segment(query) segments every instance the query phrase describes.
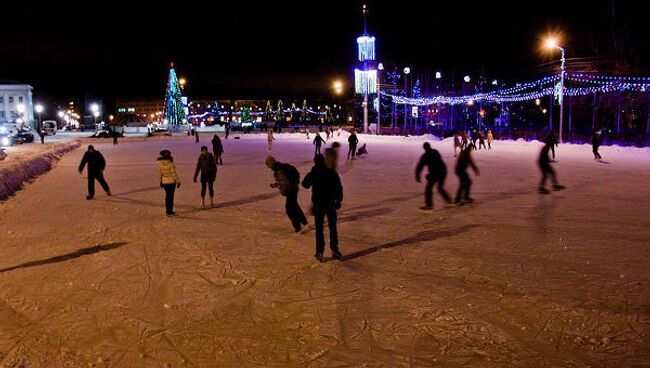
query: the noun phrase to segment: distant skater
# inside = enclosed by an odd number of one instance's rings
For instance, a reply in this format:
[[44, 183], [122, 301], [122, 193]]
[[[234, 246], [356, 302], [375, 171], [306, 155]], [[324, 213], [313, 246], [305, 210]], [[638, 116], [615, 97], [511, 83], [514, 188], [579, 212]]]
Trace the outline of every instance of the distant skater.
[[321, 153], [321, 146], [324, 141], [322, 137], [321, 138], [320, 133], [316, 133], [316, 137], [314, 138], [313, 143], [315, 146], [315, 155]]
[[118, 145], [118, 140], [119, 134], [115, 131], [113, 131], [112, 134], [113, 141], [113, 145]]
[[559, 185], [554, 169], [550, 165], [551, 160], [549, 158], [549, 151], [552, 147], [552, 145], [547, 143], [542, 149], [539, 156], [538, 163], [542, 172], [542, 177], [539, 189], [539, 193], [544, 194], [551, 193], [545, 186], [546, 181], [549, 176], [553, 184], [553, 190], [557, 191], [564, 189], [564, 186]]
[[196, 129], [194, 133], [195, 139], [195, 143], [199, 143], [199, 133]]
[[329, 168], [335, 171], [339, 170], [337, 169], [338, 164], [338, 153], [340, 148], [340, 144], [337, 142], [333, 142], [331, 148], [327, 148], [325, 151], [324, 160], [325, 158], [325, 165]]
[[454, 153], [454, 157], [457, 157], [457, 151], [459, 148], [462, 152], [462, 146], [459, 133], [456, 131], [453, 136], [453, 143]]
[[549, 135], [545, 138], [544, 142], [546, 145], [550, 145], [550, 149], [552, 153], [552, 162], [555, 162], [556, 155], [555, 154], [555, 149], [559, 144], [559, 140], [554, 131], [551, 131]]
[[228, 122], [226, 122], [225, 127], [225, 139], [228, 139], [230, 130], [230, 123]]
[[40, 138], [42, 144], [45, 144], [45, 136], [46, 134], [44, 130], [40, 130], [38, 134], [39, 134]]
[[273, 188], [278, 188], [282, 196], [286, 197], [285, 207], [286, 213], [289, 218], [296, 233], [301, 232], [301, 225], [307, 226], [307, 220], [298, 202], [298, 198], [300, 179], [300, 175], [296, 168], [290, 164], [278, 162], [271, 156], [267, 156], [265, 160], [265, 165], [273, 171], [275, 182], [269, 186]]
[[214, 207], [214, 183], [216, 179], [217, 171], [217, 167], [215, 158], [212, 153], [209, 152], [207, 146], [201, 146], [201, 153], [199, 156], [196, 167], [193, 180], [196, 184], [199, 173], [201, 174], [201, 208], [205, 208], [205, 203], [206, 185], [208, 189], [210, 198], [210, 207]]
[[468, 139], [466, 131], [462, 130], [464, 131], [461, 131], [461, 151], [465, 150], [465, 147], [466, 149], [468, 143]]
[[474, 146], [474, 150], [478, 150], [476, 142], [478, 139], [478, 132], [475, 128], [471, 133], [471, 137], [472, 145]]
[[268, 151], [271, 151], [273, 142], [275, 139], [273, 134], [273, 130], [270, 128], [269, 127], [267, 135], [268, 147]]
[[487, 135], [488, 149], [491, 150], [491, 145], [493, 141], [494, 137], [493, 138], [493, 134], [490, 129], [489, 131], [488, 129]]
[[416, 169], [415, 177], [417, 182], [421, 182], [420, 175], [425, 166], [428, 168], [428, 173], [426, 177], [427, 183], [425, 190], [425, 206], [420, 208], [423, 210], [429, 210], [433, 209], [433, 195], [432, 191], [435, 184], [438, 183], [438, 192], [448, 204], [452, 203], [451, 197], [444, 188], [444, 184], [447, 174], [447, 168], [439, 153], [436, 149], [432, 149], [429, 143], [425, 142], [423, 146], [425, 152], [421, 157]]
[[167, 216], [173, 216], [176, 214], [173, 210], [174, 204], [174, 198], [176, 189], [180, 188], [181, 183], [177, 173], [170, 150], [162, 150], [158, 159], [160, 186], [165, 190], [165, 204]]
[[479, 145], [479, 149], [484, 148], [482, 149], [487, 149], [486, 145], [485, 144], [485, 137], [483, 133], [482, 132], [478, 132]]
[[89, 145], [83, 157], [78, 170], [81, 175], [87, 163], [88, 166], [87, 171], [88, 191], [87, 200], [93, 200], [95, 193], [95, 180], [97, 180], [105, 192], [107, 196], [111, 196], [110, 188], [105, 180], [103, 173], [106, 166], [106, 162], [103, 156], [100, 152], [95, 150], [93, 145]]
[[330, 138], [330, 131], [331, 133], [330, 127], [326, 127], [325, 130], [326, 136], [326, 140], [329, 140]]
[[215, 134], [212, 140], [213, 154], [214, 152], [215, 159], [218, 164], [223, 165], [222, 156], [224, 152], [223, 145], [221, 141], [221, 140], [217, 134]]
[[348, 161], [351, 157], [353, 161], [354, 160], [356, 159], [356, 148], [359, 141], [355, 131], [353, 129], [348, 139], [349, 147], [349, 149], [347, 157]]
[[602, 160], [602, 156], [599, 153], [599, 148], [601, 144], [602, 140], [601, 134], [602, 132], [601, 130], [597, 130], [594, 134], [592, 138], [592, 148], [594, 156], [594, 159], [599, 161]]
[[475, 164], [471, 156], [471, 153], [475, 148], [473, 144], [469, 144], [460, 154], [458, 158], [455, 170], [456, 174], [459, 178], [460, 183], [458, 191], [454, 202], [457, 204], [472, 203], [474, 200], [470, 197], [470, 193], [472, 182], [467, 171], [469, 166], [473, 169], [477, 176], [480, 175], [479, 169]]
[[343, 199], [343, 188], [338, 173], [328, 168], [325, 164], [324, 157], [318, 153], [314, 158], [314, 165], [302, 182], [302, 186], [307, 189], [312, 188], [312, 195], [313, 211], [316, 230], [316, 249], [315, 258], [322, 262], [325, 244], [324, 235], [324, 219], [327, 217], [330, 238], [330, 247], [332, 254], [332, 258], [339, 260], [342, 258], [338, 245], [337, 220], [337, 215], [336, 211], [341, 208], [341, 204]]

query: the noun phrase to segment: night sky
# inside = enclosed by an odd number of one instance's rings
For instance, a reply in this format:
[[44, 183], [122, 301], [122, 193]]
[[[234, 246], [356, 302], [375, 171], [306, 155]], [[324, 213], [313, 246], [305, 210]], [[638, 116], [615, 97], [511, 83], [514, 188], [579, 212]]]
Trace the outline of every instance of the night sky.
[[[175, 1], [173, 6], [156, 1], [144, 2], [89, 1], [81, 3], [48, 2], [44, 3], [0, 0], [3, 15], [0, 24], [0, 80], [20, 80], [34, 85], [37, 99], [92, 97], [110, 101], [120, 98], [163, 98], [169, 61], [174, 61], [179, 75], [187, 78], [189, 97], [240, 98], [268, 98], [330, 95], [332, 79], [342, 78], [351, 86], [357, 36], [362, 32], [361, 1], [217, 1], [201, 4], [188, 1]], [[458, 80], [465, 74], [477, 75], [483, 70], [488, 77], [504, 80], [529, 79], [548, 71], [549, 56], [540, 52], [540, 37], [552, 31], [565, 33], [562, 41], [575, 68], [612, 69], [611, 60], [622, 60], [631, 73], [647, 74], [650, 64], [646, 11], [642, 1], [614, 1], [614, 18], [611, 0], [577, 1], [404, 1], [369, 1], [369, 31], [378, 38], [378, 56], [388, 67], [409, 65], [415, 72], [441, 70], [447, 78], [453, 67]]]

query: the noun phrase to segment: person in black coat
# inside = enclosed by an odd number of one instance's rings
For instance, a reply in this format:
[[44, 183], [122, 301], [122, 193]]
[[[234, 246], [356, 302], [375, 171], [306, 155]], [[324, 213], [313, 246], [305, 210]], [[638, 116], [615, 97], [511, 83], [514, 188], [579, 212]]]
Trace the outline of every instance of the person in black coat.
[[552, 160], [555, 161], [555, 149], [559, 144], [559, 140], [554, 131], [550, 131], [552, 132], [545, 138], [544, 142], [545, 144], [550, 146], [550, 149], [552, 153]]
[[425, 206], [420, 209], [424, 210], [431, 210], [433, 207], [433, 198], [432, 191], [435, 184], [438, 183], [438, 191], [449, 205], [452, 201], [444, 187], [444, 183], [447, 175], [447, 168], [438, 151], [431, 148], [430, 144], [427, 142], [423, 144], [425, 152], [421, 157], [416, 169], [416, 180], [419, 184], [421, 173], [425, 166], [428, 168], [428, 173], [426, 177], [427, 183], [425, 190]]
[[313, 142], [313, 143], [315, 146], [315, 154], [320, 154], [321, 148], [321, 146], [324, 141], [322, 137], [321, 137], [319, 133], [316, 133], [316, 136]]
[[341, 259], [342, 256], [338, 247], [337, 220], [337, 215], [336, 211], [341, 208], [341, 204], [343, 199], [343, 188], [338, 173], [325, 165], [324, 155], [319, 154], [314, 157], [314, 165], [310, 172], [307, 174], [302, 182], [302, 186], [307, 189], [312, 188], [312, 193], [313, 213], [315, 218], [316, 234], [316, 252], [315, 256], [319, 261], [323, 261], [323, 253], [325, 244], [323, 231], [325, 215], [327, 217], [330, 236], [330, 247], [333, 259]]
[[214, 207], [214, 190], [213, 186], [217, 173], [217, 168], [216, 161], [212, 153], [209, 152], [207, 146], [201, 146], [201, 153], [198, 159], [194, 176], [194, 181], [196, 184], [199, 173], [201, 174], [201, 208], [205, 207], [205, 202], [206, 186], [208, 187], [210, 198], [210, 206]]
[[300, 175], [296, 168], [290, 164], [278, 162], [271, 156], [267, 156], [265, 160], [266, 166], [273, 170], [275, 182], [269, 186], [273, 188], [278, 188], [281, 194], [286, 197], [285, 207], [286, 213], [292, 224], [296, 233], [301, 232], [301, 225], [307, 226], [307, 219], [298, 202], [298, 198], [300, 179]]
[[470, 203], [474, 201], [470, 196], [470, 191], [472, 182], [467, 172], [468, 167], [471, 167], [477, 175], [480, 175], [478, 168], [471, 157], [471, 151], [476, 149], [473, 144], [469, 144], [460, 154], [458, 158], [455, 171], [457, 176], [459, 177], [460, 185], [454, 202], [457, 204], [465, 203]]
[[84, 154], [78, 170], [81, 175], [85, 166], [88, 165], [87, 171], [88, 183], [88, 194], [86, 198], [88, 200], [93, 199], [95, 194], [95, 181], [96, 179], [109, 197], [111, 194], [109, 187], [103, 176], [103, 172], [106, 166], [106, 163], [104, 158], [100, 152], [95, 150], [93, 145], [89, 145], [87, 150]]
[[222, 157], [221, 157], [224, 152], [223, 145], [218, 135], [215, 134], [212, 140], [213, 152], [216, 160], [218, 164], [223, 165]]
[[592, 147], [595, 161], [596, 160], [601, 160], [602, 158], [598, 151], [601, 144], [601, 131], [599, 130], [594, 133], [594, 134], [592, 138]]
[[225, 139], [228, 139], [230, 130], [231, 126], [230, 128], [230, 124], [231, 123], [227, 122], [225, 124]]
[[539, 193], [546, 194], [550, 192], [545, 187], [546, 180], [550, 177], [553, 184], [553, 190], [557, 191], [565, 188], [559, 184], [555, 172], [550, 164], [551, 160], [549, 158], [549, 151], [553, 146], [547, 143], [542, 149], [539, 156], [538, 163], [540, 168], [542, 172], [542, 177], [539, 189]]
[[356, 159], [356, 148], [359, 141], [357, 136], [354, 130], [353, 130], [348, 138], [349, 148], [347, 159], [350, 159], [351, 156], [353, 160]]

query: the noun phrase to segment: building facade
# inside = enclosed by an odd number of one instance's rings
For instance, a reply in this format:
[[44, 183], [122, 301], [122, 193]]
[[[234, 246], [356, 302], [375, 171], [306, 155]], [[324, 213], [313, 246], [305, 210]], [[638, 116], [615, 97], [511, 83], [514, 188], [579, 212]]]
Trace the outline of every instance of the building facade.
[[33, 87], [26, 84], [0, 84], [0, 122], [10, 122], [23, 123], [33, 125], [35, 121], [34, 118], [33, 93]]
[[154, 122], [159, 120], [164, 110], [164, 99], [158, 100], [118, 100], [116, 103], [116, 118], [118, 119], [126, 114], [135, 114], [146, 119], [146, 120]]

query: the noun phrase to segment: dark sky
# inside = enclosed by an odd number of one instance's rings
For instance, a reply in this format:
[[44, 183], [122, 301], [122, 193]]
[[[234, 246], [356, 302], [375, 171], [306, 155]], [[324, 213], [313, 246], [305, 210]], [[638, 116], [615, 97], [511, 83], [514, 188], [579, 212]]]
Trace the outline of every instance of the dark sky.
[[[3, 15], [0, 24], [0, 80], [19, 80], [33, 84], [37, 98], [97, 97], [109, 101], [119, 98], [163, 97], [169, 62], [174, 60], [178, 73], [188, 79], [188, 92], [191, 97], [239, 98], [254, 97], [268, 98], [325, 95], [330, 93], [332, 79], [344, 77], [349, 87], [356, 54], [355, 38], [362, 32], [361, 1], [212, 1], [208, 2], [174, 1], [168, 6], [161, 1], [139, 2], [90, 1], [80, 2], [36, 2], [0, 0]], [[388, 65], [411, 66], [414, 71], [442, 69], [446, 77], [453, 67], [458, 79], [465, 73], [476, 74], [483, 70], [491, 78], [506, 80], [531, 78], [544, 71], [548, 57], [539, 52], [540, 37], [550, 30], [565, 32], [563, 43], [576, 66], [601, 61], [618, 54], [639, 72], [647, 71], [650, 64], [649, 37], [644, 1], [593, 0], [589, 1], [403, 1], [370, 1], [369, 31], [378, 38], [378, 57]], [[613, 34], [618, 41], [618, 52], [614, 52]]]

